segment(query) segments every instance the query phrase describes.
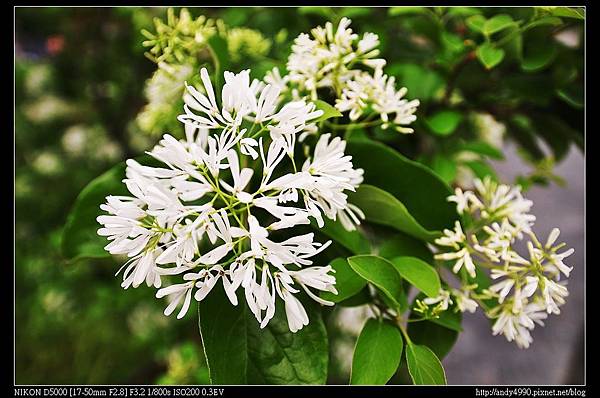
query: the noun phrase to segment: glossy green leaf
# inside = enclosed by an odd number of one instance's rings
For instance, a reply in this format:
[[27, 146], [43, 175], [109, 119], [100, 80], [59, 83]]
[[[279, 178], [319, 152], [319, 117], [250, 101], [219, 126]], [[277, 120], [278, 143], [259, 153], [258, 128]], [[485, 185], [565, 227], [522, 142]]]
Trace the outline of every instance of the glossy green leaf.
[[446, 110], [438, 112], [431, 116], [426, 119], [426, 123], [432, 132], [438, 135], [446, 136], [452, 134], [456, 129], [462, 120], [463, 117], [461, 113], [454, 111]]
[[541, 45], [540, 44], [528, 46], [525, 50], [521, 64], [522, 69], [528, 72], [532, 72], [540, 70], [547, 66], [554, 60], [557, 51], [555, 46], [552, 42]]
[[353, 165], [364, 169], [364, 183], [378, 187], [390, 193], [404, 205], [409, 213], [424, 228], [430, 231], [440, 230], [451, 227], [458, 218], [455, 207], [445, 199], [452, 194], [450, 189], [439, 176], [422, 164], [409, 160], [394, 150], [383, 144], [366, 141], [348, 141], [346, 153], [353, 156]]
[[260, 329], [259, 325], [253, 315], [248, 310], [248, 384], [285, 384], [289, 385], [304, 384], [325, 384], [327, 379], [328, 359], [329, 354], [327, 333], [321, 317], [321, 311], [317, 303], [311, 300], [306, 300], [303, 304], [307, 312], [310, 322], [296, 333], [290, 332], [282, 301], [278, 300], [276, 313], [274, 317], [264, 329]]
[[363, 328], [357, 340], [353, 355], [350, 384], [355, 385], [383, 385], [394, 375], [401, 361], [403, 346], [403, 340], [400, 330], [389, 322], [373, 319], [368, 319]]
[[374, 255], [360, 255], [348, 258], [349, 264], [355, 272], [381, 290], [392, 302], [396, 308], [406, 307], [402, 304], [407, 300], [405, 294], [402, 288], [402, 279], [392, 263], [385, 259]]
[[221, 89], [224, 83], [223, 72], [230, 69], [230, 60], [226, 38], [216, 34], [211, 36], [206, 40], [214, 63], [215, 69], [213, 80], [215, 87], [215, 93], [220, 100], [221, 93]]
[[585, 19], [585, 10], [580, 7], [545, 7], [550, 11], [552, 15], [559, 17], [564, 17], [578, 19]]
[[342, 226], [340, 222], [327, 219], [324, 219], [324, 227], [319, 228], [315, 221], [311, 222], [311, 225], [320, 232], [324, 234], [346, 248], [353, 254], [363, 254], [370, 253], [371, 249], [369, 241], [367, 240], [359, 230], [348, 231]]
[[540, 26], [558, 26], [562, 24], [563, 23], [561, 19], [557, 17], [551, 16], [547, 16], [535, 20], [529, 23], [525, 26], [525, 29], [531, 29]]
[[276, 314], [263, 330], [247, 307], [242, 294], [238, 295], [239, 302], [237, 306], [231, 305], [220, 282], [204, 300], [199, 303], [199, 326], [212, 384], [322, 384], [326, 382], [328, 361], [328, 342], [325, 328], [320, 315], [320, 309], [312, 302], [304, 304], [311, 323], [295, 333], [290, 333], [284, 309], [284, 303], [279, 300], [276, 304]]
[[505, 29], [514, 25], [515, 23], [511, 16], [507, 14], [498, 14], [489, 19], [484, 23], [483, 28], [483, 33], [488, 36], [501, 31]]
[[457, 173], [457, 164], [455, 160], [445, 155], [440, 153], [435, 155], [431, 161], [430, 166], [431, 168], [445, 183], [450, 184], [454, 181]]
[[478, 32], [483, 32], [485, 24], [487, 20], [486, 19], [483, 15], [478, 14], [467, 18], [465, 21], [467, 26], [473, 31]]
[[73, 260], [84, 258], [95, 258], [110, 257], [110, 253], [103, 249], [109, 243], [105, 237], [98, 236], [97, 231], [101, 226], [96, 220], [98, 216], [105, 213], [100, 209], [100, 205], [105, 202], [107, 195], [124, 195], [128, 194], [125, 184], [121, 182], [125, 175], [125, 163], [121, 163], [93, 180], [80, 192], [72, 209], [69, 214], [63, 231], [61, 244], [62, 254], [66, 259]]
[[362, 184], [355, 192], [349, 194], [349, 202], [358, 206], [364, 213], [367, 220], [376, 223], [389, 226], [405, 233], [423, 240], [431, 240], [439, 236], [438, 231], [429, 231], [422, 227], [407, 210], [403, 203], [398, 200], [394, 196], [380, 188], [366, 184]]
[[372, 301], [372, 298], [368, 287], [364, 287], [361, 291], [345, 300], [339, 302], [337, 305], [345, 307], [355, 307], [364, 305]]
[[440, 325], [430, 321], [419, 321], [417, 322], [409, 322], [408, 324], [407, 331], [412, 342], [416, 344], [426, 345], [435, 353], [438, 358], [443, 359], [451, 350], [458, 338], [459, 332]]
[[449, 7], [447, 13], [449, 15], [454, 16], [458, 16], [462, 17], [476, 15], [474, 14], [478, 14], [481, 12], [478, 8], [472, 7]]
[[331, 267], [335, 270], [336, 285], [335, 286], [338, 293], [337, 295], [330, 292], [321, 292], [320, 297], [326, 300], [337, 303], [345, 300], [359, 293], [366, 285], [367, 281], [359, 275], [351, 268], [346, 259], [338, 258], [330, 262]]
[[462, 317], [461, 312], [455, 312], [453, 309], [451, 310], [444, 311], [440, 313], [438, 318], [431, 319], [431, 322], [435, 323], [443, 327], [459, 332], [463, 330], [461, 325]]
[[491, 69], [497, 65], [503, 60], [505, 53], [503, 49], [494, 47], [494, 45], [488, 42], [486, 42], [478, 47], [476, 53], [477, 57], [486, 69]]
[[444, 385], [447, 383], [445, 373], [441, 363], [435, 354], [426, 346], [413, 344], [409, 342], [406, 346], [406, 357], [409, 373], [415, 385]]
[[323, 114], [317, 118], [312, 121], [314, 122], [319, 122], [335, 117], [341, 117], [342, 113], [338, 111], [335, 107], [322, 100], [315, 100], [311, 102], [315, 104], [317, 110], [322, 110]]
[[242, 295], [238, 293], [238, 298], [242, 301], [236, 306], [231, 305], [225, 293], [221, 283], [219, 283], [204, 300], [198, 303], [199, 328], [209, 371], [209, 376], [212, 384], [247, 384], [248, 349], [247, 322], [252, 321], [247, 314], [248, 310]]
[[441, 286], [439, 275], [434, 268], [422, 260], [415, 257], [404, 256], [392, 259], [391, 262], [402, 277], [418, 289], [430, 297], [438, 297]]
[[389, 260], [390, 259], [401, 256], [410, 256], [419, 258], [426, 262], [434, 261], [431, 252], [423, 241], [417, 239], [402, 233], [397, 233], [395, 235], [385, 238], [377, 248], [377, 254]]

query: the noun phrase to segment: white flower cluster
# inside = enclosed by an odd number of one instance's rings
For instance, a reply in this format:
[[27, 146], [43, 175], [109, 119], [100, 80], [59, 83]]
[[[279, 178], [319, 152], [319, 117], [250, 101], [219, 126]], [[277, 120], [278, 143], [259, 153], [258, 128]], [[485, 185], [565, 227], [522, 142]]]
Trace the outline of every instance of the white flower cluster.
[[[445, 230], [443, 236], [435, 240], [436, 245], [452, 250], [434, 255], [437, 260], [453, 261], [452, 271], [459, 274], [464, 267], [461, 279], [464, 286], [461, 291], [454, 289], [452, 293], [461, 312], [475, 310], [474, 299], [494, 299], [497, 305], [486, 310], [487, 315], [496, 320], [492, 330], [494, 334], [502, 334], [510, 341], [515, 341], [520, 348], [527, 348], [532, 341], [531, 330], [551, 313], [558, 314], [568, 294], [565, 282], [560, 281], [561, 275], [568, 277], [572, 269], [562, 262], [575, 251], [571, 249], [558, 253], [566, 244], [555, 244], [561, 232], [556, 228], [552, 230], [545, 243], [541, 243], [531, 229], [536, 216], [529, 214], [532, 202], [523, 197], [519, 188], [497, 183], [488, 178], [475, 181], [476, 191], [462, 191], [459, 187], [448, 200], [457, 204], [457, 211], [471, 219], [466, 231], [457, 220], [454, 230]], [[482, 268], [489, 268], [492, 280], [500, 280], [478, 294], [474, 292], [473, 285], [468, 286], [467, 274], [473, 279]], [[527, 243], [528, 255], [523, 257], [514, 249], [515, 243], [529, 236]], [[430, 298], [431, 304], [442, 302]]]
[[419, 104], [418, 100], [410, 101], [404, 98], [407, 92], [406, 87], [396, 90], [395, 79], [384, 74], [383, 69], [386, 63], [385, 59], [376, 58], [379, 54], [379, 37], [373, 33], [365, 33], [361, 38], [349, 28], [351, 20], [343, 17], [335, 31], [332, 22], [327, 22], [324, 28], [319, 26], [311, 30], [311, 35], [302, 32], [295, 40], [287, 64], [288, 75], [282, 77], [276, 68], [265, 78], [283, 87], [293, 87], [292, 94], [295, 98], [306, 97], [313, 99], [319, 98], [318, 89], [327, 88], [335, 95], [335, 107], [341, 112], [349, 112], [349, 119], [354, 122], [361, 118], [363, 122], [372, 122], [374, 117], [379, 115], [382, 128], [387, 129], [391, 124], [401, 133], [412, 133], [413, 129], [405, 127], [416, 120], [415, 111]]
[[[109, 214], [97, 217], [102, 226], [97, 232], [111, 241], [105, 249], [113, 254], [124, 254], [131, 258], [124, 266], [122, 288], [137, 287], [143, 282], [158, 289], [156, 297], [170, 297], [164, 314], [169, 315], [181, 304], [177, 318], [183, 317], [189, 309], [192, 296], [198, 301], [203, 300], [220, 280], [232, 305], [238, 305], [237, 290], [243, 288], [247, 304], [263, 328], [274, 315], [277, 295], [283, 300], [290, 330], [296, 332], [309, 322], [306, 311], [295, 295], [301, 287], [312, 298], [325, 306], [334, 304], [320, 298], [311, 289], [337, 293], [331, 266], [312, 266], [312, 258], [330, 245], [314, 241], [314, 233], [294, 234], [294, 226], [309, 224], [311, 216], [322, 227], [324, 216], [333, 220], [339, 217], [345, 228], [352, 229], [364, 217], [358, 208], [349, 204], [345, 190], [353, 191], [362, 181], [362, 170], [353, 168], [351, 157], [344, 155], [345, 141], [326, 134], [320, 137], [313, 153], [298, 171], [294, 158], [295, 135], [315, 126], [311, 122], [323, 113], [312, 104], [297, 100], [278, 107], [279, 88], [250, 79], [248, 70], [237, 74], [226, 72], [219, 103], [206, 69], [201, 69], [204, 94], [192, 86], [187, 86], [185, 113], [178, 117], [185, 125], [186, 139], [178, 140], [167, 134], [149, 154], [162, 163], [164, 167], [143, 166], [134, 160], [128, 160], [125, 183], [132, 196], [109, 196], [101, 208]], [[182, 275], [182, 282], [163, 287], [161, 276]]]

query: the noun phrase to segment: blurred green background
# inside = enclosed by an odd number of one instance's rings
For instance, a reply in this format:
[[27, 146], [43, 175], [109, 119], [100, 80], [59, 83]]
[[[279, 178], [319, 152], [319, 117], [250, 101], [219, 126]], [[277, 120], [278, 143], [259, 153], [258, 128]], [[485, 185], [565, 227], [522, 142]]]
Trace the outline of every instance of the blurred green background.
[[[115, 260], [89, 260], [68, 263], [60, 256], [60, 235], [65, 219], [78, 193], [89, 181], [118, 162], [149, 149], [163, 132], [180, 128], [170, 115], [158, 113], [148, 120], [138, 116], [148, 101], [143, 88], [157, 66], [144, 55], [142, 28], [154, 32], [153, 17], [166, 18], [166, 8], [16, 8], [15, 100], [16, 306], [16, 384], [94, 383], [99, 384], [137, 383], [200, 384], [208, 382], [194, 310], [180, 321], [162, 316], [163, 302], [153, 297], [153, 290], [142, 288], [123, 291], [114, 275], [120, 264]], [[315, 26], [345, 16], [352, 18], [354, 30], [360, 33], [371, 31], [379, 34], [383, 56], [389, 60], [385, 70], [409, 88], [409, 97], [422, 99], [414, 136], [402, 137], [402, 152], [431, 166], [451, 184], [458, 180], [457, 167], [462, 162], [476, 175], [493, 172], [486, 161], [497, 156], [494, 151], [459, 160], [456, 141], [436, 129], [427, 117], [449, 107], [462, 116], [456, 135], [469, 142], [478, 137], [473, 116], [483, 112], [512, 127], [507, 133], [529, 165], [516, 179], [525, 185], [561, 182], [552, 172], [552, 165], [563, 158], [572, 144], [583, 148], [583, 43], [581, 19], [547, 10], [543, 17], [564, 18], [558, 28], [555, 20], [503, 41], [507, 59], [490, 71], [471, 57], [480, 38], [464, 21], [472, 15], [509, 13], [515, 19], [532, 20], [539, 11], [532, 9], [432, 9], [304, 8], [192, 8], [190, 14], [222, 19], [228, 27], [245, 26], [261, 32], [262, 38], [244, 30], [234, 33], [243, 38], [229, 52], [242, 55], [232, 61], [236, 67], [252, 67], [256, 78], [276, 65], [283, 69], [293, 38]], [[331, 362], [331, 382], [344, 383], [347, 379], [347, 352], [337, 348]], [[332, 329], [333, 336], [351, 350], [354, 337], [351, 330]]]

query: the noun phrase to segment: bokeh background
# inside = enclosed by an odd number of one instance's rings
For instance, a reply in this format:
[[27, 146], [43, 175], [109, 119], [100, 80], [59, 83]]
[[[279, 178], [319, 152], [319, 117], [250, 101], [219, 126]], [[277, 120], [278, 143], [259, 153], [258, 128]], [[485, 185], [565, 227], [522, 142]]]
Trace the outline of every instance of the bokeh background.
[[[208, 381], [194, 311], [180, 321], [162, 316], [164, 304], [153, 297], [153, 290], [141, 288], [123, 291], [114, 275], [119, 266], [113, 259], [66, 262], [60, 254], [60, 238], [65, 219], [79, 191], [92, 179], [116, 163], [152, 147], [160, 132], [139, 116], [149, 99], [143, 88], [157, 66], [144, 56], [142, 29], [152, 30], [154, 17], [165, 18], [165, 8], [15, 8], [15, 158], [16, 250], [15, 274], [16, 384], [94, 383], [99, 384], [137, 383], [202, 384]], [[526, 195], [535, 202], [533, 213], [539, 218], [535, 228], [543, 237], [555, 226], [562, 228], [561, 238], [576, 250], [569, 263], [575, 268], [568, 284], [571, 295], [560, 316], [550, 317], [545, 328], [535, 328], [533, 347], [522, 351], [502, 337], [492, 337], [488, 321], [480, 314], [465, 314], [462, 334], [444, 363], [450, 384], [583, 384], [584, 306], [584, 165], [582, 141], [544, 136], [545, 142], [533, 135], [533, 145], [543, 153], [539, 158], [523, 155], [523, 140], [500, 140], [506, 159], [485, 163], [494, 168], [503, 182], [529, 181], [534, 183]], [[375, 31], [380, 34], [384, 57], [388, 58], [388, 71], [412, 92], [419, 92], [424, 104], [419, 112], [427, 110], [428, 90], [442, 89], [449, 82], [435, 72], [436, 46], [419, 52], [419, 42], [428, 41], [428, 17], [398, 12], [393, 19], [389, 10], [356, 8], [334, 9], [308, 7], [303, 9], [207, 8], [189, 10], [193, 14], [222, 19], [229, 27], [248, 26], [263, 34], [241, 43], [236, 52], [252, 51], [262, 54], [251, 59], [264, 72], [286, 58], [292, 38], [334, 16], [351, 16], [355, 32]], [[332, 345], [331, 383], [346, 383], [353, 345], [365, 314], [358, 308], [333, 313], [330, 320], [341, 325], [342, 336], [336, 335]], [[576, 61], [555, 57], [552, 71], [555, 81], [568, 78], [556, 74], [575, 63], [579, 74], [574, 80], [582, 83], [583, 43], [582, 23], [568, 25], [556, 40]], [[563, 90], [563, 98], [534, 104], [552, 115], [561, 114], [569, 129], [583, 131], [582, 107], [572, 90]], [[522, 14], [535, 11], [528, 9], [485, 10], [486, 13]], [[486, 73], [479, 68], [465, 71], [465, 80]], [[245, 37], [255, 34], [240, 30], [239, 35]], [[494, 120], [487, 130], [499, 129]], [[438, 169], [443, 162], [433, 162], [431, 166]], [[557, 166], [550, 172], [548, 162]]]

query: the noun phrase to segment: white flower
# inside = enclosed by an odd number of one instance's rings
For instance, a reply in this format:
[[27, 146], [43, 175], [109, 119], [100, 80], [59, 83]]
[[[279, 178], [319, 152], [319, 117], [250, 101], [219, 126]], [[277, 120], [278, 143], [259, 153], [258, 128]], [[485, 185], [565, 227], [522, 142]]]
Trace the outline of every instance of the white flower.
[[[313, 121], [323, 113], [314, 104], [299, 100], [279, 105], [280, 86], [250, 80], [248, 69], [237, 74], [225, 72], [221, 104], [217, 100], [206, 69], [201, 69], [202, 92], [188, 85], [183, 115], [178, 118], [185, 124], [185, 139], [178, 140], [167, 134], [149, 154], [162, 163], [162, 167], [144, 166], [131, 159], [127, 163], [125, 184], [132, 196], [109, 196], [101, 209], [108, 213], [96, 218], [102, 226], [97, 232], [109, 240], [106, 250], [115, 254], [126, 254], [131, 258], [123, 267], [123, 288], [137, 287], [143, 282], [158, 289], [157, 298], [170, 297], [164, 314], [169, 315], [179, 306], [178, 319], [187, 313], [192, 298], [202, 301], [220, 281], [232, 305], [238, 305], [237, 289], [243, 288], [246, 303], [263, 328], [275, 314], [275, 297], [278, 293], [284, 301], [291, 330], [295, 332], [309, 322], [301, 303], [293, 295], [300, 291], [292, 286], [297, 282], [310, 297], [322, 304], [332, 304], [319, 298], [311, 289], [335, 292], [335, 278], [328, 274], [330, 267], [311, 267], [312, 259], [331, 244], [316, 242], [313, 233], [298, 234], [293, 228], [310, 223], [309, 217], [321, 218], [323, 213], [332, 219], [339, 213], [345, 225], [359, 222], [363, 212], [347, 203], [344, 191], [356, 189], [362, 180], [362, 170], [353, 169], [350, 156], [344, 156], [345, 142], [338, 138], [330, 141], [327, 135], [319, 141], [313, 159], [306, 164], [310, 171], [297, 171], [294, 159], [296, 135], [318, 129]], [[161, 288], [161, 277], [166, 275], [184, 280]], [[269, 234], [286, 228], [286, 237], [276, 242]], [[269, 137], [257, 137], [268, 130]], [[262, 170], [262, 175], [256, 176], [255, 170]]]
[[448, 246], [457, 249], [461, 246], [459, 245], [466, 242], [466, 237], [462, 229], [460, 222], [456, 220], [454, 230], [444, 229], [443, 233], [445, 234], [441, 237], [436, 239], [435, 243], [442, 246]]
[[461, 227], [460, 222], [456, 221], [454, 231], [446, 229], [444, 231], [444, 236], [436, 239], [435, 243], [442, 246], [448, 246], [454, 248], [456, 251], [437, 254], [433, 258], [446, 261], [451, 260], [456, 260], [452, 270], [454, 273], [458, 273], [463, 266], [463, 264], [468, 274], [472, 277], [476, 277], [476, 269], [467, 246], [465, 246], [466, 238]]
[[562, 272], [568, 278], [573, 268], [564, 264], [563, 260], [574, 253], [574, 249], [572, 248], [565, 251], [561, 253], [556, 253], [564, 244], [554, 246], [554, 244], [558, 238], [560, 234], [560, 230], [558, 228], [554, 228], [549, 235], [544, 247], [544, 248], [548, 253], [548, 257], [551, 264], [546, 264], [545, 268], [549, 272], [553, 273], [557, 273]]
[[390, 119], [389, 115], [394, 113], [393, 123], [397, 131], [404, 133], [412, 133], [413, 129], [405, 127], [416, 120], [415, 112], [419, 104], [418, 100], [409, 101], [403, 98], [407, 92], [406, 88], [395, 89], [395, 78], [384, 75], [382, 69], [377, 68], [372, 76], [369, 72], [361, 72], [354, 75], [351, 80], [346, 81], [342, 92], [342, 96], [336, 100], [336, 107], [340, 112], [350, 111], [349, 118], [356, 121], [366, 111], [371, 108], [380, 115], [384, 129], [388, 127]]
[[299, 85], [303, 90], [307, 90], [313, 99], [316, 98], [316, 89], [320, 87], [338, 87], [351, 78], [360, 69], [351, 69], [351, 64], [360, 63], [369, 67], [381, 67], [385, 64], [385, 60], [377, 60], [373, 59], [379, 52], [373, 48], [378, 45], [378, 39], [376, 35], [368, 32], [360, 41], [357, 34], [353, 33], [349, 26], [351, 22], [348, 18], [342, 18], [334, 33], [332, 22], [327, 22], [324, 28], [319, 26], [311, 30], [312, 39], [308, 34], [302, 33], [295, 40], [287, 64], [289, 82]]
[[466, 288], [461, 290], [452, 289], [452, 294], [454, 297], [456, 305], [460, 312], [465, 312], [467, 311], [471, 313], [475, 312], [478, 306], [477, 302], [475, 300], [471, 299], [469, 289]]
[[233, 187], [223, 180], [219, 180], [222, 186], [234, 196], [242, 203], [250, 203], [252, 200], [252, 195], [244, 191], [253, 175], [253, 170], [249, 168], [244, 168], [240, 170], [238, 156], [236, 152], [232, 150], [230, 150], [227, 157], [229, 162], [229, 167], [234, 182]]
[[474, 184], [481, 198], [483, 204], [482, 215], [485, 218], [500, 220], [507, 218], [517, 231], [516, 234], [520, 239], [521, 232], [530, 232], [536, 216], [529, 214], [533, 202], [524, 198], [521, 193], [519, 186], [513, 187], [495, 182], [488, 176], [483, 180], [475, 179]]
[[314, 177], [305, 199], [313, 209], [317, 206], [324, 211], [328, 218], [335, 220], [340, 211], [346, 211], [348, 217], [344, 219], [346, 229], [353, 230], [353, 224], [360, 224], [360, 217], [364, 218], [364, 214], [355, 206], [348, 208], [347, 195], [342, 192], [346, 190], [354, 191], [363, 182], [363, 169], [354, 169], [351, 160], [351, 156], [344, 156], [345, 142], [338, 137], [333, 138], [329, 143], [330, 134], [324, 134], [320, 138], [315, 148], [313, 158], [306, 161], [301, 170]]
[[309, 296], [316, 301], [322, 304], [331, 306], [335, 304], [329, 301], [323, 300], [308, 289], [310, 287], [318, 290], [331, 292], [337, 295], [337, 291], [335, 288], [336, 279], [333, 275], [329, 275], [329, 272], [334, 271], [330, 265], [325, 267], [312, 267], [296, 271], [290, 271], [289, 275], [300, 284]]
[[528, 348], [533, 340], [531, 336], [530, 330], [534, 329], [536, 323], [543, 326], [543, 320], [548, 316], [543, 312], [543, 308], [537, 303], [530, 303], [522, 306], [520, 312], [514, 313], [510, 307], [505, 307], [492, 328], [494, 335], [503, 334], [508, 341], [515, 341], [519, 348]]
[[472, 191], [463, 192], [458, 186], [455, 190], [455, 194], [448, 197], [447, 200], [450, 202], [455, 202], [457, 205], [457, 212], [462, 215], [466, 209], [469, 212], [479, 209], [483, 207], [483, 205]]
[[553, 313], [556, 314], [560, 314], [559, 306], [565, 304], [565, 297], [567, 297], [569, 293], [566, 287], [549, 279], [544, 278], [543, 283], [543, 292], [542, 292], [545, 302], [546, 306], [546, 310], [549, 314]]
[[284, 300], [287, 320], [290, 331], [295, 332], [308, 325], [309, 319], [305, 309], [301, 302], [292, 294], [298, 291], [290, 286], [292, 282], [291, 279], [285, 280], [287, 275], [283, 274], [279, 274], [280, 277], [276, 279], [277, 283], [275, 284], [278, 295]]

